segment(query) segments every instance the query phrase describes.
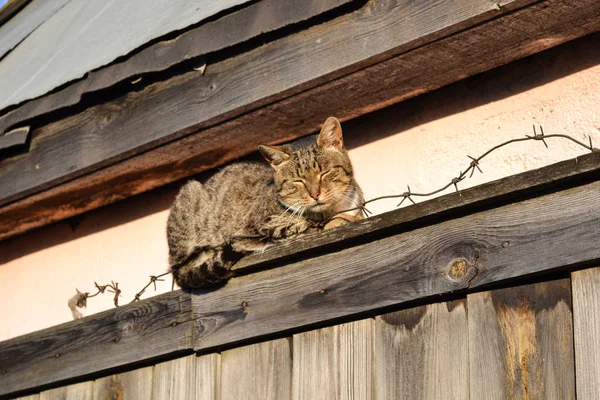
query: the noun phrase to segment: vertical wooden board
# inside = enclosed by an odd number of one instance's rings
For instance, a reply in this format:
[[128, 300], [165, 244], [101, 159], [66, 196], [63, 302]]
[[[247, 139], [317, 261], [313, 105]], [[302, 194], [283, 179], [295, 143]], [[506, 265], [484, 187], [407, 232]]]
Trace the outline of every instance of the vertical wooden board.
[[193, 400], [218, 400], [218, 394], [220, 378], [220, 354], [210, 354], [199, 357], [193, 355], [181, 358], [155, 365], [153, 379], [153, 400], [160, 400], [179, 399], [184, 400], [188, 399]]
[[321, 400], [372, 399], [373, 318], [294, 335], [293, 340], [293, 365], [292, 398], [296, 400]]
[[97, 379], [94, 383], [93, 400], [106, 400], [110, 399], [117, 400], [144, 400], [151, 399], [152, 391], [153, 367], [148, 367]]
[[40, 395], [39, 394], [36, 394], [27, 396], [23, 397], [20, 397], [14, 400], [38, 400], [40, 399]]
[[575, 272], [571, 274], [572, 280], [573, 312], [576, 374], [577, 397], [579, 400], [600, 399], [600, 268], [595, 268]]
[[291, 396], [292, 362], [291, 345], [291, 337], [242, 347], [226, 351], [221, 354], [221, 376], [220, 399], [225, 400], [254, 399], [261, 400], [289, 400]]
[[375, 399], [468, 399], [468, 338], [466, 300], [459, 300], [450, 302], [427, 305], [383, 315], [376, 318], [374, 339], [375, 347], [374, 361], [375, 391]]
[[57, 388], [41, 392], [39, 399], [42, 400], [92, 400], [92, 392], [94, 383], [95, 382], [91, 381], [70, 385]]
[[570, 279], [560, 280], [473, 294], [468, 296], [469, 317], [470, 391], [471, 399], [575, 399], [575, 387], [572, 315]]

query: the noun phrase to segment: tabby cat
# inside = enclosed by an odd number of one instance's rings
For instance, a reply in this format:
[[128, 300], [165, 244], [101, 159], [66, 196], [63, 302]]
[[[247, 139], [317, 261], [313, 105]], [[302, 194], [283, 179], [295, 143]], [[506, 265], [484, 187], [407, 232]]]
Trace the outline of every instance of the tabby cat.
[[[169, 262], [175, 281], [183, 288], [203, 288], [230, 278], [230, 267], [245, 254], [262, 250], [272, 243], [291, 238], [303, 233], [317, 230], [324, 224], [325, 230], [363, 217], [362, 211], [355, 209], [363, 203], [362, 191], [354, 179], [352, 166], [343, 144], [342, 130], [339, 121], [332, 116], [326, 120], [315, 144], [299, 148], [289, 145], [277, 146], [259, 146], [260, 151], [271, 167], [261, 163], [235, 163], [224, 168], [203, 184], [192, 180], [182, 187], [171, 209], [167, 225], [167, 233], [169, 248]], [[355, 210], [337, 214], [350, 208]]]

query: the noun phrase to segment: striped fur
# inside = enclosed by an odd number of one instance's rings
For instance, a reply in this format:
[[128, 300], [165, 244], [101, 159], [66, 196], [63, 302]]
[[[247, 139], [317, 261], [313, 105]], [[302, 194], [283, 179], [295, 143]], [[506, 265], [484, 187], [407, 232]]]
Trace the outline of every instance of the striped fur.
[[[224, 168], [203, 184], [192, 180], [182, 187], [171, 209], [167, 225], [170, 265], [175, 280], [182, 288], [191, 289], [208, 287], [229, 278], [231, 266], [243, 255], [264, 249], [275, 242], [292, 238], [309, 231], [317, 230], [320, 222], [339, 212], [357, 207], [363, 200], [362, 192], [354, 179], [352, 166], [344, 148], [340, 125], [336, 118], [331, 117], [325, 123], [315, 143], [306, 147], [280, 146], [259, 146], [261, 152], [270, 165], [257, 163], [235, 163]], [[363, 217], [359, 210], [353, 210], [325, 225], [326, 229]]]

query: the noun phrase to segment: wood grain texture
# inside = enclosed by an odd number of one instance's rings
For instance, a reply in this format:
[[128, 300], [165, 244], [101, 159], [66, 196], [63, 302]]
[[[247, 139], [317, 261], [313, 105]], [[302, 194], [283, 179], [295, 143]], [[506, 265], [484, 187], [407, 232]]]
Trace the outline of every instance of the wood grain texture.
[[147, 400], [152, 399], [153, 377], [153, 367], [146, 367], [127, 372], [122, 373], [105, 377], [95, 380], [93, 392], [93, 400]]
[[375, 329], [374, 379], [375, 399], [379, 400], [386, 399], [435, 399], [444, 400], [468, 398], [469, 386], [469, 358], [466, 299], [445, 303], [437, 303], [383, 315], [376, 318]]
[[41, 392], [39, 398], [41, 400], [92, 400], [92, 392], [94, 383], [92, 380], [87, 382], [79, 383], [61, 387]]
[[[326, 57], [313, 59], [325, 60], [338, 54], [342, 37], [337, 29], [347, 23], [354, 13], [305, 31], [302, 36], [292, 35], [235, 58], [210, 66], [202, 79], [192, 72], [175, 78], [164, 84], [151, 85], [144, 90], [34, 131], [34, 135], [47, 160], [39, 166], [46, 176], [36, 184], [34, 157], [25, 159], [18, 156], [2, 164], [0, 170], [9, 176], [14, 167], [24, 182], [4, 198], [5, 203], [55, 184], [63, 184], [0, 209], [0, 237], [6, 237], [89, 210], [216, 166], [254, 151], [259, 143], [279, 143], [314, 132], [325, 118], [333, 114], [344, 120], [414, 96], [600, 29], [599, 3], [592, 0], [577, 5], [565, 0], [548, 0], [514, 11], [442, 39], [438, 38], [444, 31], [417, 43], [423, 46], [412, 50], [415, 40], [394, 49], [401, 54], [367, 67], [364, 63], [381, 61], [376, 56], [352, 66], [327, 75], [331, 80], [315, 79], [296, 88], [277, 93], [276, 97], [289, 96], [281, 100], [270, 96], [268, 105], [257, 101], [230, 114], [222, 107], [216, 108], [217, 117], [213, 122], [199, 123], [210, 111], [205, 105], [226, 99], [235, 86], [236, 102], [266, 91], [255, 89], [251, 82], [272, 83], [262, 75], [266, 65], [282, 66], [279, 46], [302, 49], [310, 43]], [[203, 130], [166, 144], [159, 139], [152, 146], [162, 146], [125, 160], [121, 156], [96, 153], [97, 146], [77, 145], [73, 138], [94, 142], [109, 140], [106, 150], [132, 138], [128, 146], [140, 146], [133, 133], [144, 132], [144, 140], [170, 135], [171, 140], [199, 130]], [[63, 134], [69, 138], [71, 153], [87, 148], [85, 159], [95, 166], [78, 171], [77, 163], [54, 164]], [[241, 79], [244, 70], [253, 76], [245, 96], [239, 96], [237, 79], [224, 79], [234, 67]], [[392, 21], [396, 10], [402, 14], [403, 6], [391, 10], [383, 8], [380, 12]], [[291, 84], [295, 78], [283, 79], [287, 71], [276, 71], [271, 76]], [[406, 27], [405, 20], [400, 15], [397, 26]], [[208, 128], [206, 124], [217, 123], [228, 117], [232, 119]], [[306, 51], [297, 58], [306, 61]], [[370, 23], [357, 24], [366, 30]], [[83, 173], [88, 175], [65, 183]], [[338, 72], [348, 74], [336, 80]], [[60, 177], [52, 183], [48, 176]], [[33, 189], [26, 193], [23, 184]], [[322, 45], [314, 45], [323, 36]], [[144, 146], [135, 151], [149, 150]], [[240, 110], [246, 112], [234, 118]], [[156, 110], [155, 104], [165, 105]], [[120, 160], [119, 164], [105, 165]]]
[[598, 179], [600, 172], [600, 151], [576, 158], [504, 178], [429, 200], [379, 215], [333, 230], [323, 231], [316, 234], [302, 236], [292, 241], [281, 243], [262, 252], [253, 254], [243, 258], [232, 267], [237, 274], [245, 274], [257, 268], [283, 261], [291, 257], [306, 255], [314, 255], [319, 252], [327, 251], [328, 246], [371, 236], [381, 235], [390, 230], [398, 231], [431, 224], [454, 213], [475, 213], [481, 206], [500, 205], [523, 196], [535, 196], [550, 192], [559, 185], [569, 181], [584, 182], [589, 179]]
[[175, 353], [192, 348], [192, 333], [190, 301], [190, 295], [178, 291], [169, 293], [124, 306], [9, 340], [0, 343], [0, 357], [4, 374], [0, 374], [0, 396], [13, 392], [56, 382], [70, 378], [151, 359], [162, 355]]
[[600, 399], [600, 268], [595, 268], [578, 271], [571, 274], [572, 284], [573, 314], [573, 324], [574, 332], [577, 399], [582, 400]]
[[236, 400], [240, 399], [257, 400], [291, 400], [292, 364], [291, 337], [260, 343], [221, 352], [221, 367], [220, 400]]
[[172, 399], [191, 400], [219, 400], [218, 394], [220, 378], [220, 354], [210, 354], [200, 357], [193, 355], [158, 364], [154, 366], [153, 391], [153, 400], [168, 400]]
[[250, 0], [160, 0], [151, 2], [130, 0], [125, 2], [70, 1], [52, 15], [25, 38], [21, 43], [2, 59], [0, 66], [0, 76], [11, 76], [11, 79], [0, 80], [0, 92], [6, 94], [0, 98], [0, 110], [5, 108], [42, 95], [73, 80], [81, 78], [86, 73], [109, 63], [151, 41], [169, 33], [185, 28], [226, 10], [244, 3]]
[[537, 284], [473, 294], [468, 296], [468, 309], [470, 369], [470, 395], [472, 399], [575, 399], [575, 374], [570, 280], [564, 279], [557, 281], [545, 282]]
[[15, 129], [6, 133], [0, 137], [0, 154], [5, 151], [13, 149], [19, 147], [25, 146], [29, 139], [30, 135], [30, 129], [29, 125], [24, 127]]
[[[328, 322], [366, 312], [375, 313], [382, 308], [452, 292], [465, 292], [481, 286], [542, 272], [597, 262], [600, 258], [597, 238], [600, 231], [600, 180], [591, 183], [530, 199], [417, 228], [387, 232], [388, 236], [364, 241], [357, 231], [354, 243], [350, 242], [309, 259], [290, 262], [278, 268], [234, 278], [219, 290], [194, 292], [190, 303], [190, 295], [176, 291], [49, 329], [0, 343], [0, 359], [4, 360], [0, 376], [0, 396], [88, 374], [128, 365], [162, 355], [172, 355], [191, 348], [204, 351], [225, 345], [230, 346], [245, 340], [301, 329], [316, 323]], [[537, 312], [536, 323], [559, 326], [558, 313]]]
[[[164, 71], [184, 61], [196, 58], [238, 45], [265, 33], [272, 32], [284, 27], [304, 21], [356, 0], [319, 0], [301, 1], [261, 0], [242, 9], [184, 32], [175, 38], [158, 42], [143, 49], [122, 60], [90, 72], [82, 79], [74, 82], [63, 89], [45, 95], [27, 102], [15, 109], [0, 116], [0, 133], [11, 127], [40, 116], [78, 104], [84, 95], [99, 91], [129, 80], [134, 81], [141, 77], [144, 82], [147, 78], [145, 74]], [[205, 61], [197, 59], [199, 66]], [[0, 58], [3, 46], [0, 43]], [[131, 85], [130, 89], [139, 85]]]
[[[0, 60], [10, 51], [20, 43], [30, 34], [71, 0], [32, 0], [16, 15], [2, 24], [2, 19], [4, 11], [0, 11], [0, 38], [3, 38], [0, 42]], [[0, 128], [0, 132], [5, 131]], [[18, 0], [16, 2], [24, 3]]]
[[195, 328], [194, 336], [195, 350], [206, 349], [321, 322], [440, 294], [467, 290], [491, 283], [600, 259], [600, 248], [596, 245], [600, 227], [600, 181], [591, 184], [451, 220], [360, 244], [301, 261], [287, 263], [278, 268], [231, 279], [224, 287], [212, 292], [196, 292], [192, 299]]
[[[406, 0], [373, 0], [359, 10], [332, 21], [280, 39], [238, 56], [212, 64], [203, 72], [194, 70], [148, 86], [105, 104], [91, 107], [73, 118], [80, 119], [74, 126], [72, 117], [35, 131], [29, 157], [15, 158], [1, 164], [0, 173], [0, 205], [139, 153], [164, 143], [270, 103], [339, 76], [342, 69], [396, 49], [436, 32], [447, 29], [456, 30], [464, 27], [467, 20], [473, 19], [472, 23], [503, 13], [487, 0], [463, 0], [458, 3], [446, 0], [434, 0], [432, 5]], [[235, 148], [224, 136], [207, 151], [222, 153], [225, 148]], [[3, 85], [15, 85], [18, 79], [0, 81], [0, 92], [13, 93]], [[0, 76], [4, 76], [3, 67], [15, 52], [26, 46], [25, 41], [0, 64]], [[9, 179], [10, 173], [19, 170], [19, 179]], [[39, 168], [32, 170], [31, 162], [35, 159]], [[101, 9], [104, 3], [90, 3]], [[45, 23], [35, 33], [40, 32], [49, 23]], [[518, 3], [525, 3], [532, 0], [514, 0]], [[361, 40], [347, 40], [346, 37], [355, 37]], [[5, 103], [14, 102], [9, 98], [5, 98]], [[60, 17], [58, 12], [51, 21]], [[245, 133], [243, 141], [249, 141]], [[60, 62], [70, 61], [67, 57]]]
[[373, 319], [367, 319], [322, 329], [310, 331], [293, 336], [293, 376], [292, 399], [297, 400], [323, 400], [372, 399], [373, 383]]
[[16, 400], [39, 400], [40, 396], [39, 394], [33, 394], [35, 395], [31, 395], [17, 398]]

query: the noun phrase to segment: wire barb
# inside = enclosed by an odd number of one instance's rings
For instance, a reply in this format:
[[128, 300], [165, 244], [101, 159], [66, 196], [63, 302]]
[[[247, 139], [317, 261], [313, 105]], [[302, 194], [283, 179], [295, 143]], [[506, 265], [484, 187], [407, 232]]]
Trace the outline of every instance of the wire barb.
[[[481, 174], [483, 172], [479, 165], [484, 158], [497, 150], [510, 144], [520, 142], [532, 140], [542, 141], [547, 148], [549, 147], [546, 141], [549, 138], [561, 138], [569, 140], [584, 148], [598, 153], [600, 150], [593, 147], [591, 136], [588, 137], [589, 141], [589, 145], [578, 140], [568, 135], [558, 134], [545, 134], [543, 126], [539, 125], [540, 132], [538, 133], [535, 125], [533, 125], [533, 135], [526, 135], [522, 137], [509, 140], [493, 147], [478, 157], [466, 156], [471, 160], [469, 166], [456, 177], [451, 179], [449, 183], [436, 190], [426, 193], [420, 193], [412, 192], [408, 185], [408, 191], [400, 194], [392, 195], [385, 195], [366, 201], [361, 205], [353, 209], [341, 211], [346, 212], [362, 209], [366, 204], [379, 200], [394, 198], [402, 200], [395, 207], [401, 206], [407, 198], [414, 204], [416, 204], [412, 198], [416, 196], [423, 197], [429, 197], [442, 192], [452, 186], [454, 186], [456, 192], [460, 195], [458, 184], [468, 176], [472, 178], [476, 168]], [[322, 223], [325, 224], [335, 217], [337, 214]]]
[[541, 140], [547, 148], [549, 148], [548, 145], [545, 140], [545, 136], [543, 131], [543, 127], [540, 125], [540, 130], [541, 132], [538, 136], [535, 125], [533, 125], [533, 130], [534, 134], [533, 136], [527, 135], [525, 136], [528, 138], [535, 140]]
[[459, 192], [458, 185], [464, 178], [463, 172], [460, 172], [459, 176], [452, 179], [451, 182], [454, 186], [456, 190], [457, 194]]
[[[501, 148], [513, 143], [531, 140], [542, 141], [547, 148], [549, 147], [546, 141], [549, 138], [561, 138], [566, 139], [592, 152], [600, 152], [600, 149], [593, 147], [592, 139], [591, 135], [588, 135], [589, 145], [574, 138], [568, 135], [560, 134], [553, 134], [545, 135], [542, 125], [539, 125], [540, 133], [538, 134], [535, 124], [533, 127], [533, 135], [529, 135], [509, 140], [493, 147], [478, 157], [466, 156], [471, 160], [468, 168], [460, 172], [458, 176], [451, 179], [449, 183], [436, 190], [426, 193], [418, 193], [412, 192], [410, 186], [407, 184], [407, 191], [400, 194], [386, 195], [374, 198], [364, 202], [356, 207], [351, 209], [341, 211], [318, 224], [316, 228], [321, 229], [329, 222], [343, 213], [359, 210], [363, 212], [366, 216], [372, 215], [372, 212], [366, 208], [367, 204], [384, 199], [401, 199], [396, 207], [401, 206], [407, 198], [412, 204], [416, 204], [412, 197], [418, 196], [421, 197], [429, 197], [444, 191], [452, 186], [454, 186], [456, 192], [461, 195], [458, 187], [458, 183], [462, 182], [470, 171], [469, 178], [472, 178], [476, 168], [481, 174], [480, 162], [488, 155]], [[81, 315], [75, 307], [81, 308], [87, 306], [87, 299], [94, 297], [107, 291], [114, 294], [114, 300], [115, 308], [119, 306], [118, 301], [122, 292], [117, 283], [111, 281], [111, 284], [103, 285], [93, 282], [97, 292], [91, 295], [89, 292], [81, 292], [76, 289], [76, 294], [69, 301], [69, 307], [73, 313], [74, 318], [80, 318]], [[151, 275], [149, 281], [139, 292], [135, 294], [132, 303], [139, 301], [149, 286], [153, 285], [155, 292], [157, 289], [156, 282], [165, 280], [159, 278], [171, 273], [169, 271], [159, 275]], [[267, 238], [260, 236], [235, 236], [230, 240], [258, 239], [262, 240]], [[170, 290], [174, 290], [174, 279]]]
[[414, 200], [411, 197], [412, 193], [409, 185], [407, 185], [407, 187], [408, 191], [403, 193], [397, 197], [402, 197], [402, 200], [398, 203], [397, 207], [398, 207], [407, 199], [413, 203], [411, 204], [416, 204]]
[[473, 157], [469, 155], [466, 156], [472, 160], [470, 164], [471, 173], [469, 177], [470, 178], [472, 178], [473, 175], [476, 168], [480, 173], [484, 174], [480, 167], [479, 164], [479, 159]]

